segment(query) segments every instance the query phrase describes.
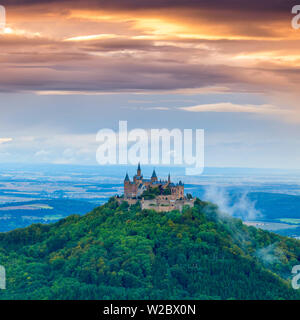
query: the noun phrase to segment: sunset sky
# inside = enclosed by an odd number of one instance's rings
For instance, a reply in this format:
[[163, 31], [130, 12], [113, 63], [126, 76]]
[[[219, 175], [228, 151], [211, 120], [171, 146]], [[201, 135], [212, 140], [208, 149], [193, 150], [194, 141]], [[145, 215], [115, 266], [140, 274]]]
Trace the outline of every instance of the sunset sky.
[[205, 157], [207, 166], [300, 168], [300, 29], [294, 30], [291, 25], [292, 7], [300, 1], [278, 0], [252, 1], [222, 0], [161, 0], [39, 1], [0, 1], [7, 10], [7, 26], [0, 34], [0, 162], [63, 163], [94, 164], [97, 145], [95, 138], [97, 131], [103, 128], [117, 129], [119, 120], [128, 120], [129, 128], [194, 128], [205, 129]]

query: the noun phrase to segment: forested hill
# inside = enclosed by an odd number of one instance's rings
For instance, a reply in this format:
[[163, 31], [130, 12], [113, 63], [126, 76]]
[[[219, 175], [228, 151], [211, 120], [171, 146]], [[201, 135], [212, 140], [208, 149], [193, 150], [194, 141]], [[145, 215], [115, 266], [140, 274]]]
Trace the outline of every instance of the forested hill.
[[185, 209], [183, 213], [175, 211], [168, 213], [160, 213], [150, 210], [141, 211], [139, 205], [128, 207], [127, 202], [119, 206], [113, 198], [108, 203], [83, 216], [74, 215], [50, 225], [35, 225], [22, 229], [0, 234], [0, 265], [5, 266], [7, 273], [7, 290], [0, 290], [0, 299], [300, 299], [300, 293], [289, 286], [292, 266], [300, 263], [300, 241], [295, 240], [243, 225], [241, 221], [220, 215], [215, 205], [197, 200], [193, 209]]

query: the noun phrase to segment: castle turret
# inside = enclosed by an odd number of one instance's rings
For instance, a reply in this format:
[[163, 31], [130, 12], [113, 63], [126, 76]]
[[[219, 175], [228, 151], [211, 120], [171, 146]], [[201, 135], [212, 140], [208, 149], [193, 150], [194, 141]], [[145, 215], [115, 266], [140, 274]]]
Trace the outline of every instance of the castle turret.
[[168, 176], [168, 184], [172, 183], [171, 182], [170, 173]]
[[124, 196], [127, 197], [128, 197], [130, 188], [130, 180], [127, 172], [124, 180]]
[[142, 176], [141, 175], [141, 170], [140, 163], [138, 163], [137, 174], [138, 177]]
[[151, 182], [153, 183], [158, 181], [158, 179], [154, 168], [151, 178]]
[[181, 180], [180, 182], [179, 180], [178, 189], [178, 195], [180, 198], [184, 198], [184, 185]]

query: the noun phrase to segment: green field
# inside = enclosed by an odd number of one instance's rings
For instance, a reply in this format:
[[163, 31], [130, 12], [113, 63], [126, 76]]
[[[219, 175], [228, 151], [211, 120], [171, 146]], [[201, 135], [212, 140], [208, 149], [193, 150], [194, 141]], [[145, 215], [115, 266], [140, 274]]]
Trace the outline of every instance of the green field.
[[44, 220], [49, 220], [53, 221], [58, 220], [63, 218], [63, 216], [61, 215], [49, 215], [45, 216], [41, 219]]
[[51, 210], [54, 209], [54, 208], [46, 204], [33, 204], [28, 206], [34, 208], [39, 209], [47, 209]]
[[278, 219], [282, 222], [292, 224], [300, 224], [300, 219], [286, 218], [281, 218], [283, 219]]

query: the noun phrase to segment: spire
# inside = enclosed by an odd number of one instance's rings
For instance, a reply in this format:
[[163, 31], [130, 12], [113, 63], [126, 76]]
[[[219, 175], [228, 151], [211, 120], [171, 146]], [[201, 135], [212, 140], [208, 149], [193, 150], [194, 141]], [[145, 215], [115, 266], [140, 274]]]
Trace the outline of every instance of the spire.
[[157, 178], [157, 176], [154, 168], [152, 175], [151, 179], [152, 178]]
[[170, 177], [170, 173], [169, 172], [168, 179], [168, 183], [172, 182], [171, 181]]
[[153, 183], [158, 181], [158, 179], [154, 168], [151, 178], [151, 182]]
[[140, 161], [138, 164], [137, 172], [137, 176], [141, 176], [141, 172]]
[[128, 174], [127, 172], [124, 180], [125, 181], [127, 181], [125, 182], [130, 181]]

